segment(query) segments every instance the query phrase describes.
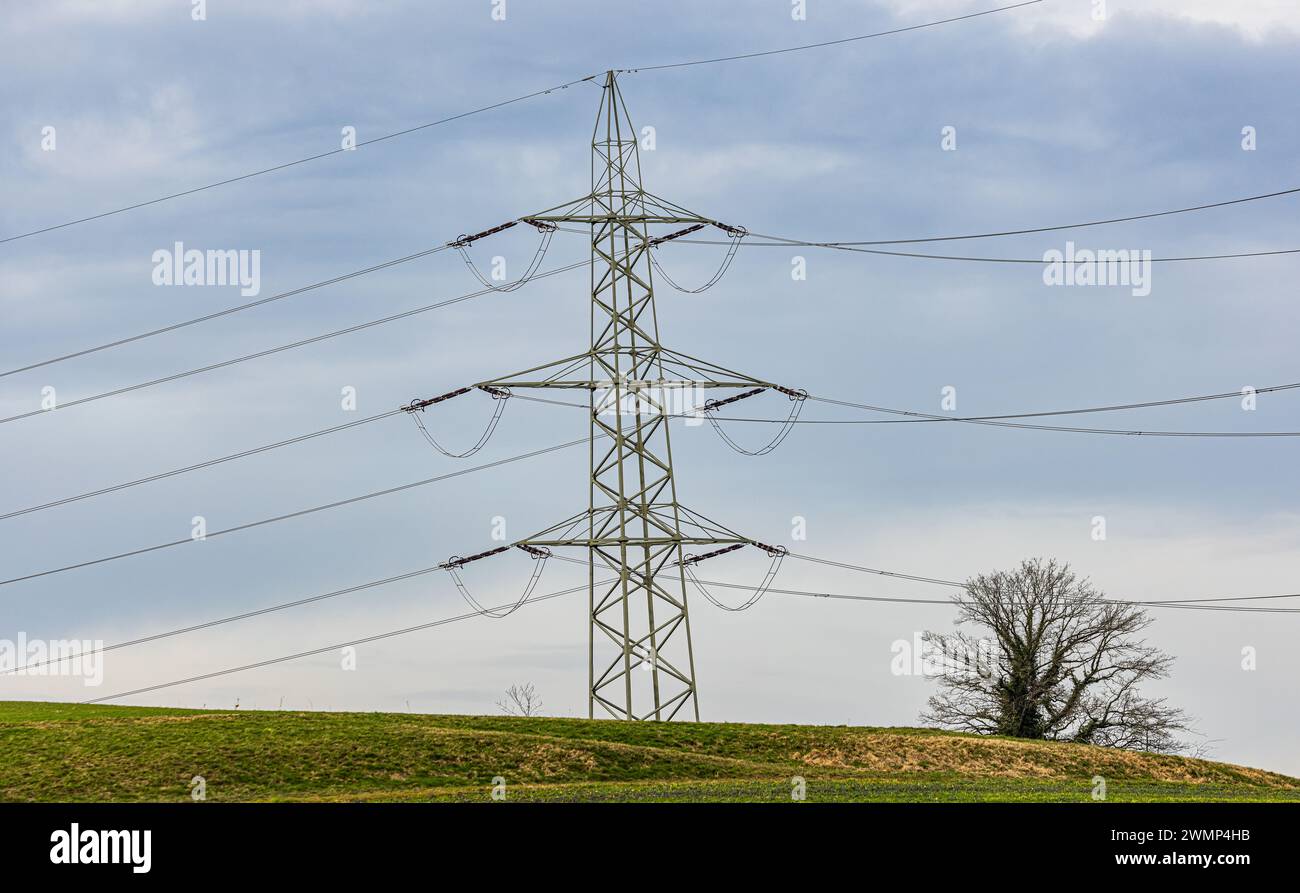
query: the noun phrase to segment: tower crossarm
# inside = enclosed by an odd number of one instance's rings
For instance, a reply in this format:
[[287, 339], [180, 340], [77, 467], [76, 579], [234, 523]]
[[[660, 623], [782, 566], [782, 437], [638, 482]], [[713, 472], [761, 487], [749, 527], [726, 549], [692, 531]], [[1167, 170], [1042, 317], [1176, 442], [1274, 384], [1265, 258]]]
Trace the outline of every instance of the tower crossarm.
[[615, 548], [630, 543], [638, 545], [674, 547], [681, 546], [715, 546], [736, 545], [741, 546], [751, 544], [751, 540], [740, 538], [680, 536], [639, 537], [616, 537], [590, 538], [580, 537], [555, 539], [541, 538], [530, 538], [520, 541], [518, 545], [526, 545], [540, 548], [547, 547]]
[[616, 387], [629, 393], [644, 390], [676, 388], [730, 388], [734, 389], [760, 387], [776, 388], [777, 386], [752, 380], [726, 381], [653, 379], [620, 382], [610, 379], [595, 380], [589, 379], [522, 380], [507, 377], [478, 384], [473, 387], [482, 388], [490, 387], [505, 388], [549, 388], [597, 390]]
[[617, 376], [598, 376], [597, 371], [610, 371], [612, 365], [609, 361], [612, 355], [628, 352], [626, 348], [618, 346], [600, 346], [588, 351], [473, 384], [470, 388], [549, 388], [598, 390], [618, 388], [628, 393], [653, 389], [690, 388], [771, 389], [789, 394], [792, 390], [781, 385], [722, 367], [654, 344], [637, 353], [642, 362], [658, 372], [665, 364], [685, 373], [693, 373], [696, 377], [672, 377], [662, 374], [638, 378], [624, 374]]

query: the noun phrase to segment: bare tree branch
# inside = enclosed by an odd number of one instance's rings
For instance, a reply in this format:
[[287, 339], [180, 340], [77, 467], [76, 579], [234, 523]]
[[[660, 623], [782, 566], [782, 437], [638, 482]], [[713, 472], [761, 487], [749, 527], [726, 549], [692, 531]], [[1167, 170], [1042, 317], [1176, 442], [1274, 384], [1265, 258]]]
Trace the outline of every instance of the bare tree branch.
[[514, 684], [506, 692], [506, 699], [495, 703], [507, 715], [529, 717], [539, 715], [542, 706], [542, 702], [532, 683]]
[[943, 660], [938, 680], [941, 690], [929, 699], [921, 721], [955, 730], [1173, 753], [1188, 749], [1178, 736], [1191, 730], [1189, 716], [1160, 699], [1143, 698], [1137, 690], [1141, 683], [1167, 676], [1173, 658], [1138, 637], [1152, 621], [1140, 606], [1107, 602], [1088, 580], [1077, 578], [1067, 564], [1035, 558], [1024, 562], [1014, 571], [980, 575], [968, 581], [958, 603], [957, 625], [972, 624], [990, 632], [997, 654], [977, 673], [968, 672], [970, 657], [984, 640], [960, 630], [947, 634], [926, 632], [922, 640]]

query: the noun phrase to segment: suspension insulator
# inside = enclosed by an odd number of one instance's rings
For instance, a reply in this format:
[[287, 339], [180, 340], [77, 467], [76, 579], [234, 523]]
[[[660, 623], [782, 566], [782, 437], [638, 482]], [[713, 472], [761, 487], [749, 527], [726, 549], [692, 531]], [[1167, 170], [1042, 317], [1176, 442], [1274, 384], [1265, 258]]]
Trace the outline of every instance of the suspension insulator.
[[[654, 252], [650, 252], [651, 263], [665, 281], [676, 290], [688, 294], [699, 294], [713, 287], [728, 271], [736, 255], [742, 240], [749, 233], [742, 228], [713, 221], [710, 224], [721, 229], [730, 237], [730, 243], [722, 262], [715, 273], [702, 285], [695, 288], [687, 288], [677, 283], [658, 261]], [[652, 248], [661, 242], [682, 236], [703, 228], [706, 224], [698, 224], [683, 230], [652, 240], [647, 244]]]
[[[769, 590], [787, 552], [784, 547], [773, 547], [754, 541], [748, 542], [771, 556], [770, 565], [762, 580], [747, 600], [739, 606], [728, 605], [713, 595], [689, 565], [689, 561], [683, 561], [683, 571], [706, 598], [717, 607], [728, 612], [743, 612], [757, 604]], [[697, 560], [710, 557], [740, 548], [743, 544], [738, 545], [701, 556]]]
[[453, 557], [443, 564], [439, 565], [440, 568], [449, 570], [461, 567], [468, 563], [508, 551], [509, 546], [502, 546], [494, 549], [466, 557]]
[[484, 231], [471, 235], [461, 235], [456, 239], [446, 244], [450, 247], [455, 247], [459, 248], [469, 246], [475, 241], [508, 229], [517, 225], [518, 221], [511, 221]]
[[436, 397], [424, 399], [418, 398], [414, 398], [407, 404], [402, 407], [403, 411], [410, 412], [419, 411], [429, 406], [470, 392], [473, 388], [465, 387]]
[[[719, 418], [708, 414], [704, 415], [721, 439], [736, 452], [751, 456], [767, 455], [779, 446], [794, 427], [803, 408], [808, 395], [805, 391], [798, 391], [777, 385], [771, 385], [773, 389], [788, 396], [791, 401], [790, 411], [777, 433], [765, 446], [757, 450], [752, 450], [740, 445], [724, 430]], [[740, 399], [759, 393], [762, 389], [757, 389], [730, 399]], [[705, 410], [718, 408], [705, 403]]]
[[719, 556], [743, 548], [744, 543], [738, 543], [706, 553], [699, 555], [688, 555], [681, 563], [683, 566], [695, 564], [705, 560]]
[[521, 595], [511, 606], [499, 608], [487, 608], [470, 593], [460, 575], [459, 568], [469, 561], [506, 551], [512, 546], [504, 546], [464, 559], [455, 559], [442, 566], [448, 571], [461, 595], [479, 614], [499, 619], [508, 616], [528, 601], [535, 589], [551, 554], [549, 550], [518, 543], [514, 545], [531, 554], [536, 560], [529, 578]]
[[648, 241], [648, 246], [653, 247], [668, 241], [673, 240], [691, 234], [704, 228], [705, 224], [695, 224], [686, 228], [653, 238]]
[[714, 411], [725, 405], [760, 394], [766, 389], [760, 387], [720, 400], [709, 399], [703, 407], [705, 411]]

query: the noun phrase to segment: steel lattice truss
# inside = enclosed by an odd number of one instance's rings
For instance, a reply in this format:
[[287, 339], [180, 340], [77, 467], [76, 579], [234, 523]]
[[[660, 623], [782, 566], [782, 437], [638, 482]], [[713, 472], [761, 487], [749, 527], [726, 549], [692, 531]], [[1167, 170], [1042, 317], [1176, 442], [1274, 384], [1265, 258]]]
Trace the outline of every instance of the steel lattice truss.
[[683, 547], [740, 545], [753, 542], [683, 507], [678, 501], [668, 422], [674, 411], [667, 397], [680, 388], [766, 388], [775, 386], [665, 348], [660, 344], [649, 250], [666, 236], [651, 233], [651, 226], [728, 227], [655, 197], [642, 189], [637, 138], [612, 71], [606, 74], [592, 145], [592, 192], [580, 199], [521, 219], [540, 228], [580, 223], [591, 229], [591, 314], [590, 351], [477, 385], [482, 388], [562, 388], [585, 390], [590, 394], [590, 470], [588, 510], [518, 543], [533, 548], [579, 547], [588, 550], [590, 591], [589, 714], [595, 717], [597, 705], [614, 718], [668, 720], [687, 710], [698, 721], [699, 711], [683, 559]]

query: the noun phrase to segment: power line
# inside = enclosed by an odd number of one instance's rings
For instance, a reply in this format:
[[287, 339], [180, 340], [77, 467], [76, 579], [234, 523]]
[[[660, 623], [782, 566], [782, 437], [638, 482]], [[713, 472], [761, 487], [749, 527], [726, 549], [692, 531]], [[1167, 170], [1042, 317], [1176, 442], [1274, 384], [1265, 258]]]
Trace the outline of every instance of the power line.
[[[83, 217], [0, 238], [0, 245], [169, 201], [351, 151], [341, 147], [240, 175]], [[923, 29], [1034, 5], [1043, 0], [1026, 0], [1026, 2], [942, 20], [848, 38], [754, 53], [620, 70], [625, 71], [649, 71], [707, 64], [766, 56], [824, 47]], [[597, 75], [589, 75], [547, 88], [356, 143], [355, 148], [361, 148], [559, 91], [580, 83], [592, 81]]]
[[[261, 299], [202, 316], [1, 372], [1, 378], [113, 348], [233, 314], [402, 264], [447, 250], [450, 246], [444, 244]], [[1222, 207], [1300, 193], [1298, 187], [1269, 193], [1176, 209], [1087, 222], [1014, 230], [920, 238], [864, 241], [805, 241], [766, 236], [761, 237], [779, 240], [767, 243], [743, 243], [755, 247], [781, 247], [790, 245], [833, 248], [857, 246], [890, 245], [977, 239], [1082, 228], [1161, 217]], [[742, 243], [684, 239], [689, 244], [729, 245], [733, 247]], [[565, 232], [586, 232], [561, 226]]]
[[809, 395], [808, 399], [824, 403], [875, 412], [919, 418], [929, 421], [943, 421], [1028, 430], [1123, 436], [1206, 438], [1267, 438], [1300, 437], [1300, 431], [1241, 432], [1221, 431], [1183, 431], [1095, 428], [1076, 426], [1060, 426], [1029, 424], [973, 417], [968, 418], [944, 416]]
[[[966, 584], [961, 582], [900, 573], [797, 553], [790, 551], [787, 556], [812, 563], [871, 574], [962, 589], [966, 589]], [[1188, 607], [1203, 603], [1231, 601], [1251, 601], [1270, 600], [1300, 597], [1300, 593], [1258, 596], [1224, 597], [1153, 600], [1134, 600], [1102, 599], [1106, 602], [1129, 605], [1172, 607]], [[1249, 609], [1243, 608], [1240, 610], [1273, 610], [1300, 611], [1300, 609]], [[943, 600], [923, 600], [919, 603], [942, 603]], [[908, 601], [905, 599], [888, 599], [892, 601]]]
[[332, 285], [447, 250], [448, 245], [442, 245], [428, 249], [291, 290], [205, 315], [119, 339], [1, 372], [0, 378], [84, 356], [199, 324], [249, 309], [268, 304], [312, 290]]
[[[898, 424], [910, 422], [957, 422], [989, 425], [1013, 429], [1102, 435], [1204, 438], [1300, 437], [1300, 431], [1243, 432], [1205, 431], [1184, 431], [1094, 428], [1078, 426], [1031, 425], [997, 420], [1111, 411], [1189, 403], [1241, 395], [1239, 391], [1227, 394], [1209, 395], [1145, 403], [1083, 408], [1069, 410], [970, 417], [943, 416], [877, 406], [810, 395], [806, 398], [829, 404], [909, 417], [885, 420], [783, 419], [725, 416], [716, 416], [717, 422], [759, 423], [785, 425], [809, 424], [814, 425], [857, 425]], [[516, 398], [540, 403], [588, 410], [589, 406], [583, 404], [517, 394]], [[1255, 390], [1257, 393], [1295, 388], [1300, 385], [1290, 384]], [[700, 418], [697, 413], [664, 413], [669, 418]]]
[[[507, 459], [470, 469], [466, 469], [461, 471], [435, 478], [431, 478], [423, 481], [405, 485], [340, 501], [323, 506], [307, 509], [301, 511], [239, 526], [217, 531], [209, 535], [216, 536], [266, 524], [319, 511], [352, 503], [401, 490], [420, 485], [474, 471], [480, 470], [531, 456], [585, 443], [591, 442], [587, 439], [583, 439], [541, 450], [533, 453]], [[317, 654], [348, 645], [353, 645], [385, 638], [395, 635], [399, 635], [419, 629], [424, 629], [432, 626], [436, 626], [462, 619], [467, 619], [472, 616], [480, 616], [482, 612], [481, 610], [468, 615], [463, 615], [459, 617], [440, 620], [414, 627], [409, 627], [403, 630], [395, 631], [389, 633], [385, 633], [341, 645], [332, 646], [307, 652], [300, 652], [296, 654], [261, 662], [255, 664], [251, 664], [229, 670], [212, 673], [199, 676], [192, 676], [187, 679], [143, 689], [137, 689], [134, 691], [95, 700], [101, 701], [133, 694], [137, 694], [172, 685], [209, 678], [229, 672], [238, 672], [245, 669], [249, 669], [296, 658], [306, 656], [312, 654]], [[444, 306], [448, 303], [454, 303], [454, 301], [448, 301], [438, 305], [434, 305], [414, 311], [412, 311], [382, 320], [378, 320], [348, 329], [293, 344], [280, 347], [258, 354], [252, 355], [212, 366], [184, 373], [164, 379], [133, 386], [113, 392], [75, 401], [67, 405], [72, 405], [117, 394], [135, 390], [141, 387], [147, 387], [159, 383], [192, 374], [229, 365], [259, 356], [263, 356], [269, 353], [273, 353], [321, 340], [325, 338], [332, 337], [381, 323], [398, 319], [439, 306]], [[0, 581], [0, 585], [41, 576], [96, 564], [121, 558], [153, 551], [160, 549], [193, 541], [192, 539], [184, 539], [170, 543], [166, 543], [116, 555], [55, 569], [24, 577], [15, 578], [11, 580]], [[822, 44], [809, 45], [802, 47], [794, 47], [783, 50], [751, 54], [751, 56], [767, 55], [778, 52], [788, 52], [801, 49], [807, 49], [817, 46], [826, 46], [836, 43], [848, 42], [850, 40], [862, 39], [869, 36], [882, 36], [880, 35], [864, 35], [857, 38], [847, 38], [843, 40], [829, 42]], [[1007, 427], [1017, 427], [1050, 430], [1071, 430], [1090, 431], [1095, 430], [1105, 433], [1154, 433], [1152, 432], [1114, 432], [1103, 429], [1080, 429], [1058, 428], [1050, 426], [1009, 425], [1008, 423]], [[1015, 6], [1003, 7], [996, 10], [989, 10], [982, 13], [978, 13], [947, 20], [945, 21], [956, 21], [968, 18], [973, 18], [979, 15], [984, 15], [994, 12], [1031, 5], [1042, 0], [1029, 0], [1029, 2], [1016, 4]], [[1207, 435], [1188, 432], [1167, 432], [1170, 433], [1177, 433], [1183, 436], [1284, 436], [1276, 432], [1264, 435], [1259, 434], [1245, 435], [1238, 435], [1230, 433], [1218, 433]], [[1261, 610], [1259, 611], [1270, 610], [1280, 612], [1289, 612], [1293, 609], [1261, 609], [1239, 608], [1232, 606], [1212, 606], [1204, 609], [1209, 610]], [[585, 588], [590, 588], [595, 586], [594, 580], [585, 586], [575, 587], [573, 589], [544, 596], [539, 596], [532, 600], [541, 600], [554, 597], [576, 591], [580, 591]], [[797, 590], [784, 590], [789, 594], [806, 595], [820, 597], [826, 597], [826, 594], [808, 592]], [[1010, 259], [983, 259], [995, 262], [1026, 263], [1039, 262], [1037, 261], [1025, 261]], [[681, 64], [704, 64], [708, 62], [728, 61], [726, 59], [743, 58], [749, 58], [747, 57], [728, 57], [724, 59], [703, 60], [693, 63], [678, 63]], [[556, 273], [562, 272], [566, 269], [571, 269], [585, 265], [585, 262], [574, 264], [569, 267], [551, 271], [543, 275], [552, 275]], [[901, 255], [906, 256], [930, 257], [938, 259], [957, 259], [970, 260], [975, 258], [947, 258], [937, 255]], [[866, 406], [865, 404], [853, 404], [843, 403], [840, 405], [853, 406], [870, 409], [874, 411], [889, 411], [878, 408]], [[625, 510], [627, 500], [620, 495], [617, 505], [617, 508], [620, 512]], [[921, 25], [892, 32], [883, 32], [880, 34], [889, 33], [898, 33], [898, 31], [912, 30], [922, 27], [928, 27], [935, 24], [942, 24], [942, 22], [935, 22], [928, 25]], [[693, 678], [689, 680], [687, 693], [690, 697], [694, 698], [694, 685]], [[1244, 255], [1231, 255], [1236, 257], [1255, 256], [1260, 256], [1260, 254], [1270, 254], [1293, 253], [1290, 251], [1283, 252], [1266, 252], [1258, 254]], [[623, 656], [626, 660], [627, 652], [627, 644], [628, 640], [626, 627], [624, 630], [624, 645]], [[627, 712], [630, 719], [632, 714], [630, 688], [629, 688]], [[938, 416], [934, 416], [932, 420], [941, 421], [959, 420], [950, 417]], [[1178, 260], [1211, 259], [1207, 257], [1202, 258], [1167, 258], [1162, 261]], [[622, 430], [610, 431], [618, 436], [620, 448], [622, 444]], [[457, 301], [476, 296], [485, 292], [478, 292], [455, 299]], [[608, 84], [612, 91], [614, 86], [613, 81], [613, 75], [611, 72], [609, 76]], [[27, 416], [19, 416], [9, 419], [0, 419], [0, 423], [7, 421], [11, 421]], [[1192, 606], [1180, 603], [1170, 605], [1170, 606], [1183, 608]], [[656, 712], [659, 708], [658, 693], [656, 688]], [[680, 555], [681, 538], [679, 531], [678, 534], [678, 547]], [[928, 581], [948, 585], [945, 581], [933, 580]], [[854, 248], [846, 248], [843, 250], [861, 250], [866, 251], [866, 249]], [[593, 357], [595, 354], [595, 338], [593, 335]], [[593, 480], [595, 480], [598, 472], [593, 470]], [[890, 254], [895, 252], [867, 252], [870, 253], [879, 253]], [[668, 471], [669, 476], [671, 479], [671, 467], [669, 464]], [[662, 67], [677, 67], [677, 65], [659, 66]], [[860, 597], [864, 600], [870, 600], [871, 597]], [[507, 607], [517, 607], [517, 604], [510, 606], [502, 606], [502, 608]], [[611, 272], [614, 268], [614, 264], [611, 260]], [[487, 290], [495, 291], [499, 289], [491, 288]], [[677, 497], [673, 496], [674, 506]], [[920, 580], [924, 578], [917, 577], [912, 579]], [[735, 585], [733, 584], [713, 584], [716, 585]], [[620, 479], [620, 492], [622, 489], [622, 483]], [[596, 298], [593, 294], [593, 302], [596, 302]], [[591, 545], [594, 554], [595, 545]], [[852, 596], [843, 596], [850, 598], [857, 598]], [[30, 413], [26, 415], [33, 415], [38, 413]], [[620, 466], [622, 461], [620, 453]], [[488, 610], [501, 610], [499, 608]], [[825, 401], [828, 402], [840, 402], [838, 401]], [[906, 580], [910, 577], [902, 577]], [[1165, 432], [1153, 432], [1156, 433], [1167, 433]], [[639, 190], [639, 179], [638, 181], [638, 192]], [[571, 217], [562, 219], [573, 219]], [[650, 307], [654, 308], [652, 302]], [[623, 564], [627, 565], [625, 559]], [[656, 673], [658, 673], [658, 668], [656, 667]], [[638, 418], [638, 425], [641, 423]], [[627, 597], [625, 592], [625, 602]], [[644, 471], [642, 475], [644, 480]], [[973, 419], [969, 421], [977, 421]], [[626, 566], [624, 570], [626, 573]]]
[[[497, 289], [485, 288], [449, 299], [309, 338], [140, 383], [61, 403], [53, 410], [34, 410], [0, 419], [0, 425], [108, 398], [122, 395], [195, 375], [228, 367], [252, 360], [313, 344], [439, 309], [485, 295], [495, 293]], [[556, 275], [587, 265], [588, 261], [581, 261], [533, 275], [534, 280]]]
[[897, 579], [928, 583], [950, 587], [964, 589], [965, 584], [961, 582], [895, 572], [874, 568], [819, 558], [790, 551], [788, 557], [823, 565], [830, 566]]
[[[819, 243], [753, 233], [756, 237], [772, 240], [767, 242], [745, 242], [742, 247], [812, 247], [875, 255], [908, 258], [997, 264], [1038, 265], [1057, 263], [1080, 265], [1106, 263], [1099, 259], [1084, 260], [1074, 259], [1049, 260], [1044, 258], [1016, 258], [930, 254], [918, 252], [893, 251], [856, 247], [842, 243]], [[1143, 258], [1142, 263], [1171, 263], [1266, 257], [1296, 254], [1300, 253], [1300, 248], [1263, 251], [1184, 256]], [[682, 239], [678, 241], [690, 244], [727, 245], [732, 243], [715, 240]]]
[[[85, 703], [99, 703], [264, 667], [408, 634], [419, 631], [483, 616], [489, 612], [505, 610], [528, 604], [544, 601], [587, 590], [589, 584], [583, 584], [538, 596], [529, 597], [520, 602], [500, 605], [480, 611], [475, 611], [331, 645], [143, 687], [91, 700]], [[912, 599], [854, 595], [800, 590], [767, 588], [768, 592], [791, 596], [863, 602], [893, 602], [954, 605], [952, 600]], [[1201, 608], [1205, 610], [1226, 610], [1236, 612], [1300, 613], [1300, 609], [1261, 609], [1226, 606], [1222, 608]], [[756, 587], [713, 581], [701, 581], [710, 585], [749, 590]], [[430, 568], [364, 586], [368, 587], [428, 572], [437, 568]], [[259, 613], [252, 612], [193, 627], [198, 629]], [[145, 641], [189, 631], [179, 630], [140, 640]], [[308, 601], [302, 601], [274, 607], [262, 612], [277, 610]], [[315, 597], [316, 601], [361, 587]], [[1167, 604], [1167, 607], [1197, 608], [1192, 605]], [[608, 585], [612, 580], [601, 580], [594, 585]], [[1159, 603], [1122, 602], [1126, 604], [1163, 604]], [[128, 642], [112, 647], [127, 647]]]
[[[424, 479], [308, 508], [206, 533], [204, 540], [353, 504], [516, 462], [588, 443], [588, 438], [584, 438]], [[166, 542], [7, 579], [0, 581], [0, 586], [39, 578], [153, 552], [198, 541], [191, 537]]]
[[[1038, 258], [1005, 258], [970, 256], [937, 255], [913, 252], [882, 251], [873, 249], [846, 247], [838, 247], [837, 250], [907, 258], [1002, 264], [1021, 264], [1070, 263], [1075, 264], [1104, 263], [1099, 260], [1086, 261], [1078, 260], [1051, 261]], [[1154, 257], [1141, 261], [1145, 263], [1171, 263], [1266, 257], [1296, 254], [1300, 253], [1300, 248], [1293, 248], [1253, 252], [1167, 257]]]
[[[0, 514], [0, 521], [129, 488], [331, 434], [400, 414], [400, 409], [378, 414], [180, 468], [162, 472], [119, 484]], [[859, 425], [952, 422], [975, 422], [1118, 411], [1195, 403], [1241, 396], [1240, 392], [1223, 392], [1188, 397], [1058, 410], [979, 416], [957, 417], [942, 416], [912, 417], [911, 411], [894, 410], [910, 417], [904, 418], [862, 420], [798, 419], [797, 424], [836, 424]], [[588, 410], [588, 405], [515, 393], [519, 400]], [[786, 420], [778, 419], [734, 417], [719, 417], [719, 421], [750, 423], [784, 424]], [[1256, 395], [1300, 388], [1300, 382], [1252, 389]], [[692, 418], [691, 413], [672, 413], [673, 418]], [[1183, 432], [1190, 437], [1196, 432]], [[1088, 432], [1102, 429], [1081, 429]], [[1283, 432], [1271, 432], [1275, 437]], [[829, 398], [812, 398], [825, 401]]]
[[827, 47], [924, 29], [994, 14], [1034, 5], [1043, 0], [1027, 0], [1016, 4], [981, 11], [951, 18], [862, 35], [815, 43], [757, 52], [721, 57], [617, 70], [631, 73], [679, 68], [749, 59]]
[[[963, 604], [960, 600], [845, 595], [814, 591], [779, 589], [713, 581], [701, 580], [700, 583], [728, 588], [822, 597], [826, 598], [899, 603], [930, 604]], [[926, 583], [964, 590], [967, 584], [961, 582], [908, 574], [853, 564], [786, 551], [783, 556], [818, 564], [902, 580]], [[1227, 596], [1180, 599], [1148, 600], [1100, 599], [1106, 603], [1152, 607], [1169, 607], [1200, 608], [1204, 603], [1254, 601], [1300, 598], [1300, 593], [1231, 597]], [[1267, 612], [1300, 613], [1300, 608], [1273, 609], [1269, 608], [1243, 608], [1237, 609], [1246, 612]], [[586, 566], [587, 562], [563, 556], [551, 556], [558, 560]], [[1206, 606], [1204, 610], [1233, 610], [1235, 606]]]
[[[445, 569], [442, 563], [286, 602], [276, 604], [103, 646], [99, 652], [119, 650], [307, 605], [427, 575]], [[1299, 609], [1261, 609], [1220, 606], [1201, 607], [1198, 603], [1232, 601], [1256, 601], [1300, 597], [1300, 593], [1280, 595], [1201, 598], [1175, 600], [1128, 602], [1120, 603], [1177, 608], [1181, 607], [1208, 610], [1237, 610], [1243, 612], [1263, 612], [1296, 613]], [[762, 591], [779, 594], [865, 602], [941, 605], [950, 606], [959, 603], [949, 599], [926, 599], [911, 597], [867, 596], [822, 591], [775, 588], [767, 586]], [[74, 659], [74, 654], [25, 664], [0, 671], [0, 675], [15, 675]], [[719, 581], [701, 580], [704, 585], [758, 592], [758, 587]], [[832, 562], [823, 562], [903, 579], [929, 579]], [[584, 561], [563, 556], [552, 556], [571, 563], [586, 565]], [[498, 609], [492, 608], [483, 612], [483, 616]], [[597, 585], [603, 585], [614, 581], [606, 580]], [[796, 556], [808, 560], [808, 556]]]
[[150, 475], [145, 477], [9, 512], [0, 515], [0, 521], [137, 486], [254, 455], [367, 424], [401, 414], [404, 410], [398, 409], [373, 415], [352, 421], [230, 454], [195, 464]]
[[[961, 421], [981, 421], [1096, 413], [1168, 406], [1239, 397], [1244, 396], [1240, 390], [1179, 398], [1170, 398], [1150, 401], [1048, 411], [1040, 411], [963, 417], [943, 416], [909, 419], [898, 419], [867, 421], [858, 420], [800, 419], [799, 423], [814, 424], [898, 424], [912, 422]], [[586, 409], [588, 405], [518, 394], [519, 399], [540, 403]], [[1300, 382], [1250, 389], [1254, 395], [1277, 392], [1300, 388]], [[727, 421], [785, 423], [780, 419], [758, 418], [718, 417]], [[682, 418], [695, 417], [690, 413], [671, 413], [671, 417]]]
[[[346, 152], [351, 149], [338, 148], [226, 179], [84, 217], [1, 238], [0, 244], [11, 242], [97, 220], [264, 175]], [[471, 110], [356, 143], [357, 148], [382, 142], [464, 118], [562, 90], [596, 76], [592, 75]]]
[[[1120, 404], [1116, 404], [1051, 411], [1043, 411], [981, 416], [919, 418], [910, 420], [918, 422], [951, 421], [983, 421], [1097, 413], [1179, 405], [1223, 399], [1243, 397], [1242, 391], [1232, 391], [1186, 397]], [[1277, 392], [1300, 388], [1300, 382], [1251, 389], [1253, 394]], [[898, 423], [905, 420], [891, 420], [883, 423]]]
[[[315, 649], [282, 656], [244, 665], [153, 685], [90, 700], [84, 703], [97, 703], [154, 691], [161, 689], [245, 671], [365, 644], [469, 619], [484, 616], [479, 611], [459, 615]], [[528, 598], [525, 603], [534, 603], [548, 600], [586, 590], [587, 583], [571, 588]], [[496, 611], [508, 609], [514, 605], [500, 605], [486, 610]]]
[[[1300, 193], [1300, 186], [1267, 193], [1181, 208], [1083, 222], [1028, 228], [966, 234], [898, 239], [844, 241], [823, 240], [807, 242], [784, 239], [780, 241], [821, 247], [876, 246], [927, 243], [991, 238], [1051, 232], [1116, 224], [1183, 214], [1276, 198]], [[682, 241], [700, 244], [699, 240], [686, 239]], [[781, 237], [761, 236], [761, 238], [778, 239]]]
[[[801, 240], [757, 234], [759, 238], [775, 240], [774, 246], [750, 241], [743, 244], [758, 247], [779, 247], [787, 245], [834, 248], [843, 247], [883, 246], [984, 239], [1078, 229], [1150, 219], [1202, 211], [1298, 194], [1300, 186], [1267, 193], [1168, 210], [1066, 224], [1007, 230], [939, 236], [869, 240]], [[674, 241], [690, 244], [727, 245], [724, 241], [683, 238]]]
[[[371, 589], [431, 573], [442, 569], [440, 564], [308, 597], [248, 611], [179, 628], [106, 645], [96, 650], [103, 652], [123, 649], [242, 620], [319, 602], [328, 599]], [[61, 663], [75, 659], [79, 655], [67, 655], [30, 663], [0, 671], [0, 675], [20, 675], [42, 667]]]
[[[764, 592], [785, 595], [862, 602], [960, 606], [965, 602], [949, 599], [930, 599], [878, 596], [869, 596], [821, 591], [777, 588], [769, 586]], [[1226, 611], [1236, 613], [1300, 613], [1300, 608], [1265, 608], [1192, 604], [1193, 601], [1220, 601], [1228, 599], [1203, 599], [1178, 602], [1170, 601], [1145, 601], [1110, 599], [1101, 599], [1103, 603], [1209, 611]], [[713, 586], [751, 591], [757, 588], [741, 584], [702, 580], [698, 582]], [[1245, 600], [1255, 598], [1300, 598], [1300, 594], [1275, 596], [1245, 597], [1236, 600]]]

